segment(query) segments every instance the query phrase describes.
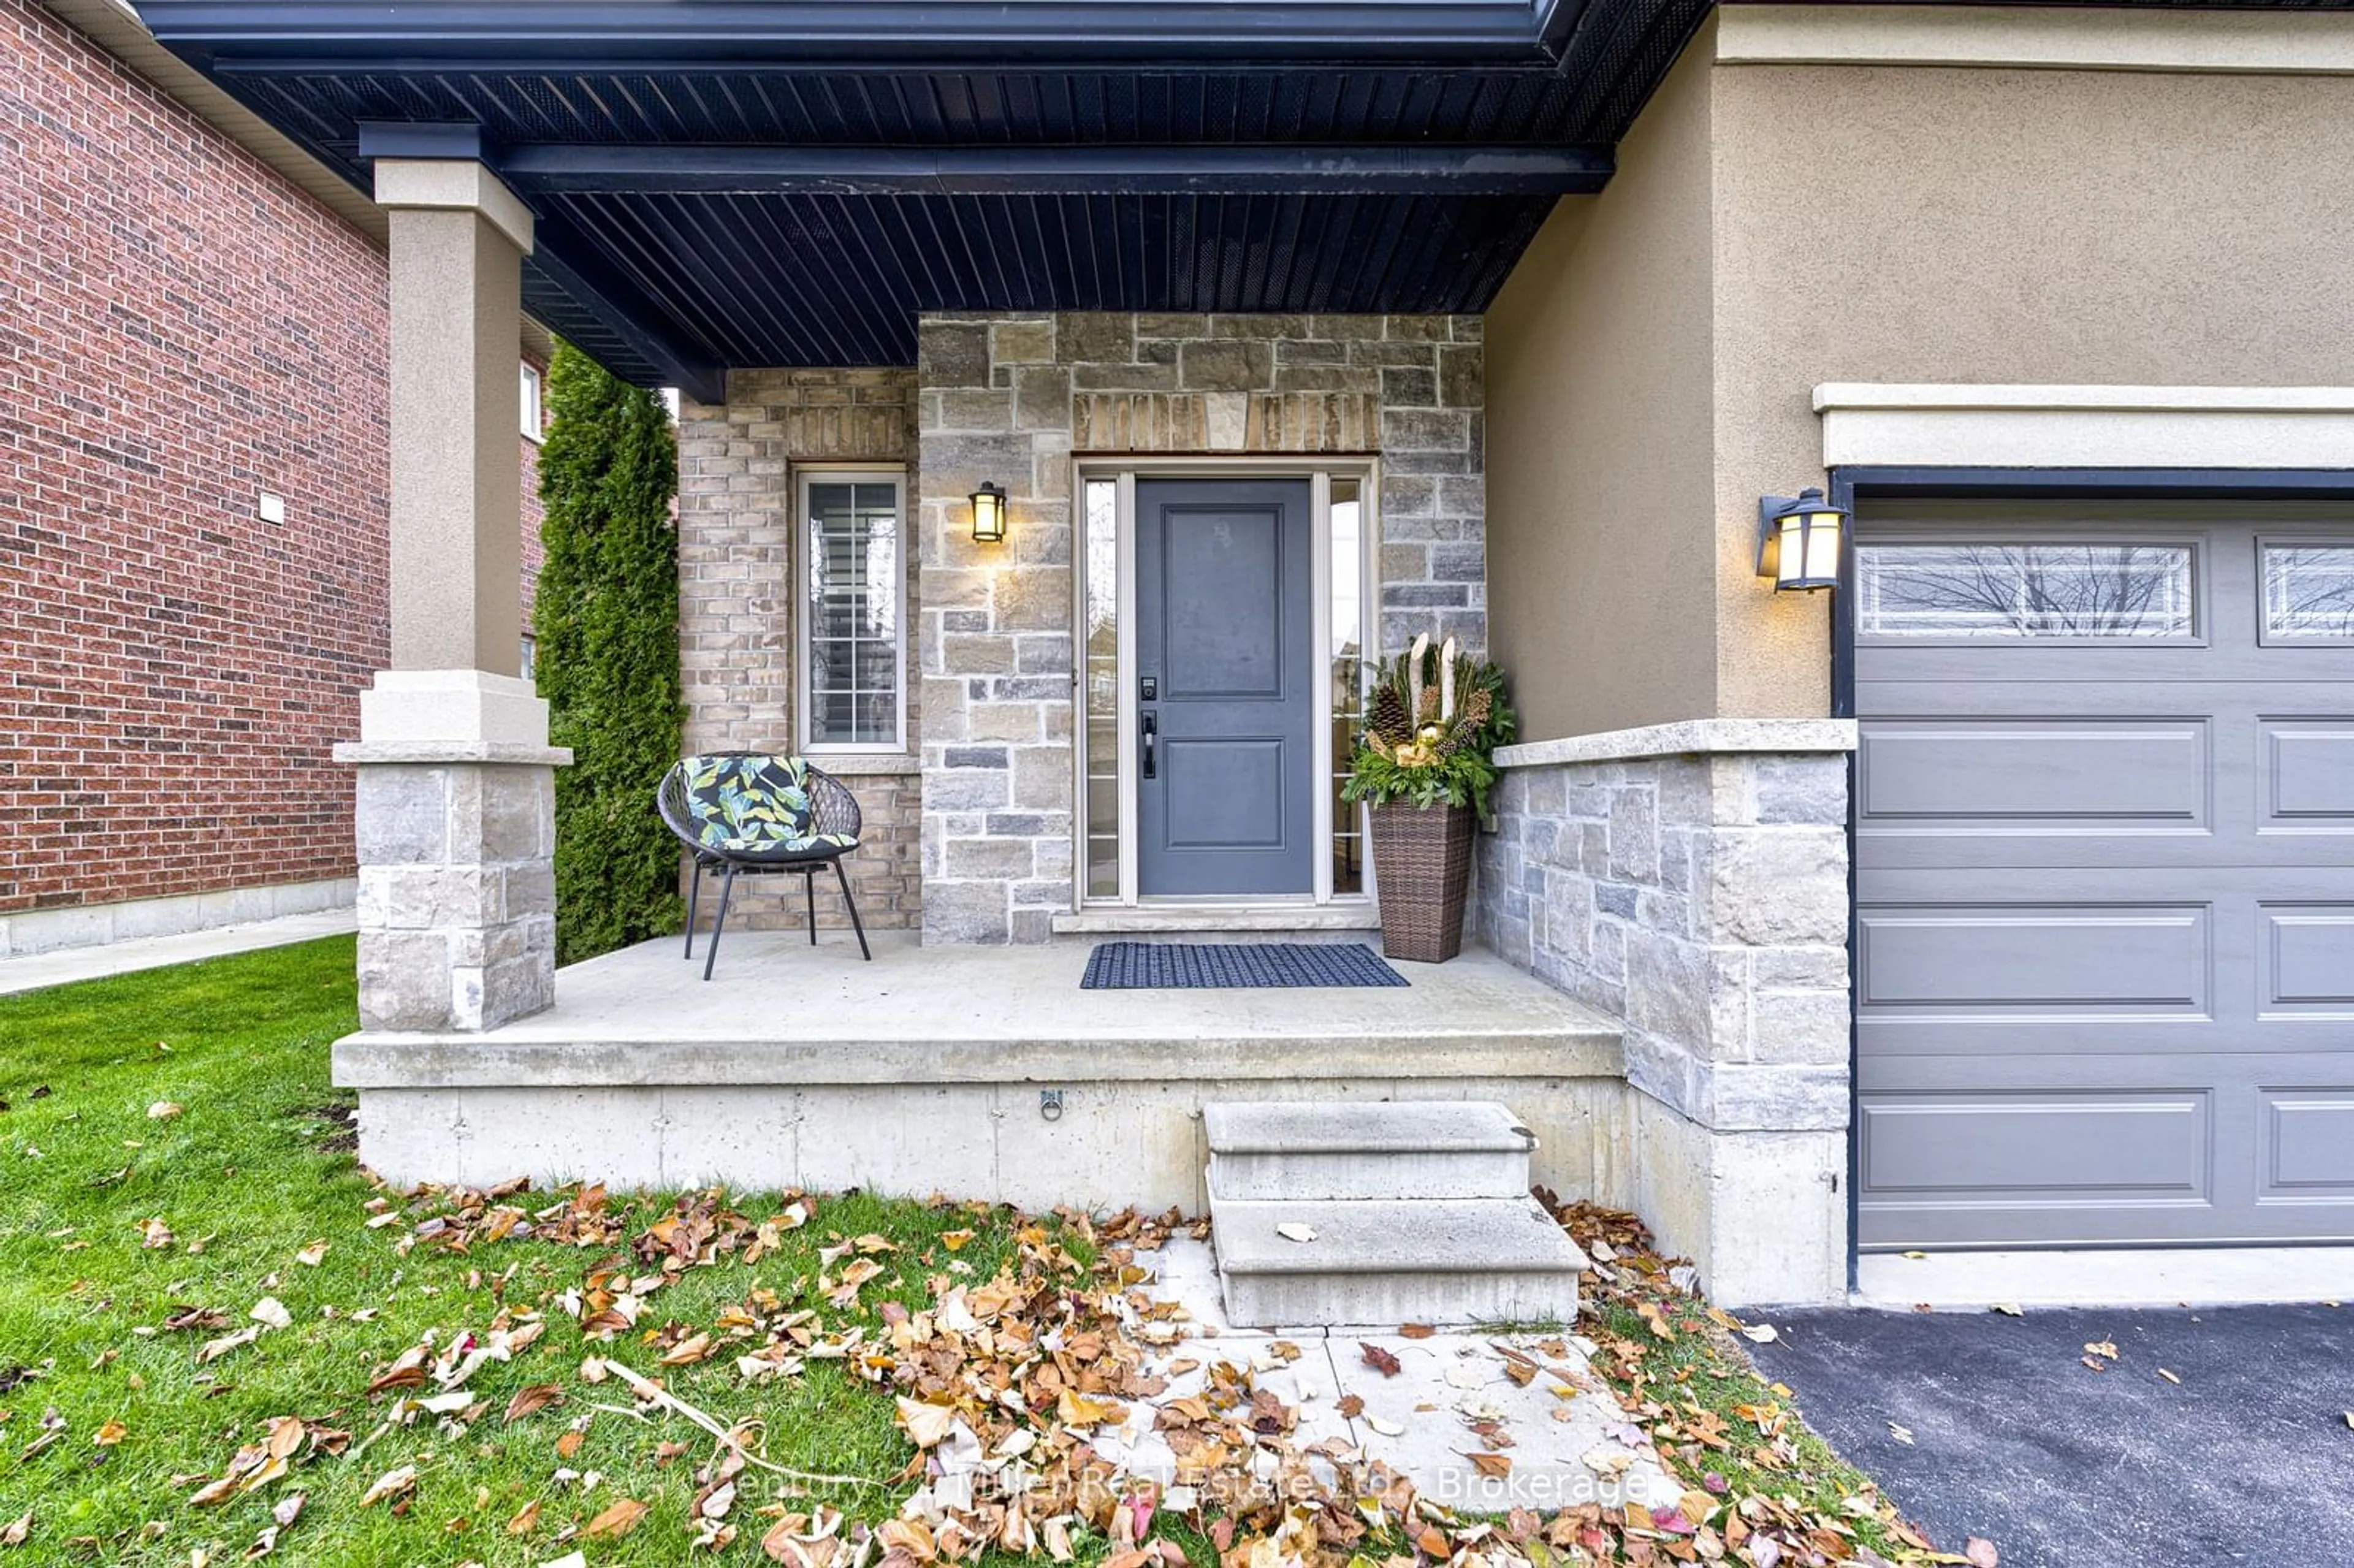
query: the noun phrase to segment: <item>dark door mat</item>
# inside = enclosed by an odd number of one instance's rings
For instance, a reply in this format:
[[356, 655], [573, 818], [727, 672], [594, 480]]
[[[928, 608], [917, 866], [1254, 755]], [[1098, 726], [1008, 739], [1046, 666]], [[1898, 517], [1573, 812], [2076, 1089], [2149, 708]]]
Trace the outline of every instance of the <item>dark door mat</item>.
[[1092, 951], [1081, 984], [1083, 989], [1231, 989], [1405, 987], [1410, 982], [1363, 944], [1189, 944], [1119, 941], [1100, 943]]

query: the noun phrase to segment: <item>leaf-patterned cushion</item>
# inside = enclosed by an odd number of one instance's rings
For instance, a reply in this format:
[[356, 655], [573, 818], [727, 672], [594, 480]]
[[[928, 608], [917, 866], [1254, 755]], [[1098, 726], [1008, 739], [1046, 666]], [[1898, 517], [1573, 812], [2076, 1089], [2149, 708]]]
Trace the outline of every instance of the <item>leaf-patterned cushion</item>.
[[717, 853], [787, 856], [818, 850], [855, 848], [858, 841], [853, 834], [818, 832], [808, 788], [809, 767], [801, 758], [768, 756], [698, 756], [685, 759], [688, 802], [699, 843]]

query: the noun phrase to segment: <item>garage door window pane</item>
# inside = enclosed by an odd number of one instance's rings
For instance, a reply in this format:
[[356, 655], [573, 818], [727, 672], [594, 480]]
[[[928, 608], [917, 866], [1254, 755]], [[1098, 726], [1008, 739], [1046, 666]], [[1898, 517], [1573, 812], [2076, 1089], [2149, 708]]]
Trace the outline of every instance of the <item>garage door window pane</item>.
[[2354, 641], [2354, 546], [2265, 546], [2263, 552], [2265, 635], [2270, 639]]
[[2187, 546], [2132, 545], [1881, 545], [1858, 547], [1859, 631], [1869, 638], [2179, 640], [2193, 635], [2192, 550]]

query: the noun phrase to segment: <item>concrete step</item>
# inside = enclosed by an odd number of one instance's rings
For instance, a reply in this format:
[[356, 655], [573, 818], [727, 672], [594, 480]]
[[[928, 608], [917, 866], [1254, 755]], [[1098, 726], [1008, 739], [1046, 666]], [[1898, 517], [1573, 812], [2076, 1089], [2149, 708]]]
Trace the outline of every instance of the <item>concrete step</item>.
[[[1542, 1205], [1524, 1194], [1516, 1198], [1327, 1202], [1216, 1200], [1213, 1204], [1213, 1238], [1228, 1319], [1238, 1327], [1568, 1322], [1577, 1314], [1579, 1275], [1589, 1266], [1585, 1256]], [[1303, 1243], [1279, 1234], [1283, 1225], [1306, 1225], [1314, 1238]]]
[[1465, 1101], [1342, 1102], [1228, 1102], [1204, 1107], [1210, 1154], [1210, 1186], [1214, 1198], [1243, 1201], [1392, 1200], [1519, 1198], [1531, 1190], [1530, 1158], [1537, 1140], [1507, 1107], [1492, 1102]]

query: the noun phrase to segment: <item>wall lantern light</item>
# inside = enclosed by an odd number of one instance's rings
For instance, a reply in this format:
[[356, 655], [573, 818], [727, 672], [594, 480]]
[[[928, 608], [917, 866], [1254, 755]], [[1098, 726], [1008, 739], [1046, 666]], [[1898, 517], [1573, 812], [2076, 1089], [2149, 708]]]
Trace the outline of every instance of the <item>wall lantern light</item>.
[[985, 482], [970, 495], [972, 511], [972, 538], [979, 543], [997, 543], [1004, 540], [1006, 528], [1006, 490], [993, 482]]
[[1842, 541], [1850, 514], [1827, 501], [1820, 488], [1808, 488], [1795, 498], [1766, 495], [1761, 498], [1757, 575], [1774, 578], [1777, 590], [1813, 591], [1837, 587]]

